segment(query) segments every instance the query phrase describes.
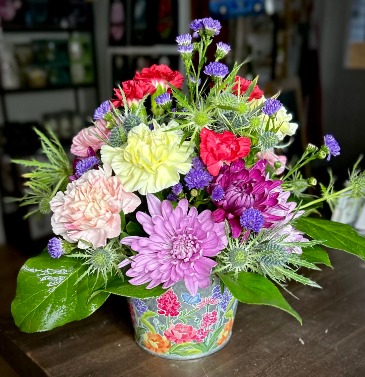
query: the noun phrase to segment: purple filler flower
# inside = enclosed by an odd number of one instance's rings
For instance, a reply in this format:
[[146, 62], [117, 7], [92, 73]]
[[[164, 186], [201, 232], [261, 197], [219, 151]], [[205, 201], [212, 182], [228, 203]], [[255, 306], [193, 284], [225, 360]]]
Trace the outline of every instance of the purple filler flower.
[[218, 185], [216, 186], [215, 186], [212, 192], [211, 196], [212, 200], [217, 201], [219, 201], [223, 199], [224, 197], [224, 191], [222, 187]]
[[178, 47], [178, 52], [179, 52], [184, 55], [184, 54], [188, 54], [188, 55], [192, 54], [192, 53], [194, 49], [192, 44], [188, 45], [183, 45]]
[[254, 232], [258, 233], [261, 229], [263, 226], [264, 222], [264, 218], [262, 215], [260, 210], [252, 208], [249, 208], [244, 211], [240, 217], [240, 222], [243, 228], [254, 231]]
[[229, 54], [228, 53], [231, 49], [231, 47], [227, 44], [222, 42], [218, 42], [217, 45], [217, 50], [220, 51], [224, 54], [223, 55]]
[[219, 34], [221, 27], [221, 26], [220, 22], [209, 17], [209, 18], [198, 19], [194, 20], [190, 23], [190, 28], [197, 33], [205, 33], [210, 36], [217, 35]]
[[186, 45], [184, 46], [190, 45], [192, 40], [192, 36], [189, 34], [183, 34], [178, 36], [177, 35], [176, 41], [179, 46], [181, 46]]
[[110, 107], [110, 105], [109, 100], [105, 100], [107, 101], [102, 102], [99, 107], [95, 109], [93, 117], [94, 120], [103, 119], [104, 115], [109, 111]]
[[324, 143], [328, 150], [328, 154], [327, 161], [329, 161], [331, 157], [332, 156], [336, 156], [340, 155], [340, 147], [338, 143], [332, 135], [327, 134], [327, 135], [324, 136]]
[[242, 226], [240, 222], [240, 217], [246, 209], [251, 208], [260, 210], [264, 219], [263, 228], [269, 228], [279, 221], [287, 220], [293, 216], [292, 212], [296, 205], [294, 202], [286, 202], [291, 193], [283, 191], [281, 186], [282, 180], [268, 180], [265, 170], [267, 162], [261, 159], [249, 169], [246, 169], [244, 160], [238, 160], [229, 165], [224, 165], [220, 170], [219, 175], [214, 178], [207, 191], [211, 195], [217, 185], [221, 186], [225, 194], [224, 199], [214, 203], [217, 208], [212, 215], [215, 221], [222, 222], [226, 219], [232, 228], [232, 238], [238, 238], [242, 230]]
[[279, 100], [270, 98], [266, 100], [262, 109], [262, 110], [265, 114], [269, 116], [273, 116], [282, 106], [282, 104]]
[[100, 161], [96, 156], [92, 156], [80, 160], [76, 163], [75, 170], [75, 174], [76, 178], [79, 178], [86, 172], [98, 165]]
[[126, 276], [133, 277], [128, 281], [135, 286], [149, 283], [147, 288], [153, 288], [163, 283], [163, 288], [168, 288], [180, 281], [184, 281], [187, 289], [191, 295], [196, 296], [198, 288], [206, 288], [210, 283], [211, 272], [216, 263], [212, 258], [219, 254], [227, 246], [227, 240], [224, 229], [224, 223], [216, 223], [212, 218], [210, 209], [199, 213], [195, 207], [189, 208], [188, 200], [184, 199], [180, 200], [175, 209], [169, 201], [165, 200], [161, 202], [158, 198], [151, 194], [147, 194], [147, 202], [150, 215], [140, 211], [136, 215], [138, 221], [142, 226], [148, 237], [130, 236], [122, 239], [121, 243], [129, 246], [138, 253], [120, 263], [119, 267], [126, 266], [132, 259], [130, 269], [126, 272]]
[[168, 93], [166, 92], [160, 95], [155, 98], [155, 101], [157, 105], [161, 105], [161, 106], [165, 105], [170, 102], [171, 102], [171, 95]]
[[58, 238], [56, 237], [52, 237], [48, 242], [47, 248], [48, 250], [49, 255], [53, 258], [60, 258], [64, 253], [62, 245], [62, 241]]
[[221, 78], [225, 77], [228, 73], [229, 71], [227, 65], [224, 64], [219, 62], [211, 62], [205, 67], [204, 72], [207, 75], [217, 77], [221, 77]]
[[186, 175], [184, 179], [187, 186], [190, 190], [193, 189], [202, 189], [208, 186], [214, 177], [205, 169], [201, 168], [196, 169], [192, 168]]
[[172, 187], [172, 191], [175, 195], [179, 195], [182, 192], [183, 188], [182, 184], [180, 183], [178, 183]]

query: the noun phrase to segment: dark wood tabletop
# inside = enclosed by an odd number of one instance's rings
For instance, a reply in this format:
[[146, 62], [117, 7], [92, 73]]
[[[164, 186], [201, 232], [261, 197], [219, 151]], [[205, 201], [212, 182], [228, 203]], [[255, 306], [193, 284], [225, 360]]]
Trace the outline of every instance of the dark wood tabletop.
[[[1, 274], [1, 286], [8, 289], [1, 288], [0, 347], [1, 354], [21, 376], [84, 377], [115, 377], [119, 376], [132, 377], [198, 377], [239, 376], [302, 377], [358, 377], [365, 376], [365, 262], [351, 255], [331, 250], [330, 255], [335, 269], [324, 267], [322, 271], [311, 272], [307, 275], [318, 282], [324, 289], [319, 289], [293, 284], [291, 290], [299, 300], [286, 295], [287, 299], [303, 318], [302, 326], [291, 316], [275, 308], [239, 304], [232, 336], [227, 346], [211, 356], [188, 361], [178, 361], [165, 359], [145, 353], [134, 341], [132, 327], [124, 298], [112, 296], [105, 305], [88, 318], [44, 333], [28, 334], [20, 332], [14, 324], [10, 315], [10, 306], [15, 284], [15, 273]], [[1, 269], [7, 269], [6, 265], [2, 264]]]

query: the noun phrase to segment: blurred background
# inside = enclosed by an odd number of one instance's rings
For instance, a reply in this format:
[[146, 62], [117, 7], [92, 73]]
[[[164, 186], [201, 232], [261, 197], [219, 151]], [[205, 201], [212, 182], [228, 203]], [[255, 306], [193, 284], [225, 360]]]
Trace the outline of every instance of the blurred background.
[[259, 76], [258, 85], [266, 91], [267, 97], [280, 91], [280, 98], [300, 126], [295, 142], [290, 146], [290, 154], [300, 154], [307, 142], [321, 146], [324, 134], [333, 134], [340, 143], [342, 150], [341, 156], [332, 159], [329, 164], [322, 162], [314, 164], [309, 174], [316, 173], [320, 180], [327, 181], [327, 166], [332, 167], [339, 186], [345, 183], [348, 169], [364, 151], [365, 129], [365, 0], [88, 0], [0, 0], [0, 166], [1, 172], [0, 199], [0, 244], [13, 244], [30, 254], [38, 250], [51, 233], [49, 217], [36, 217], [23, 221], [24, 210], [5, 198], [23, 195], [21, 169], [10, 162], [12, 158], [39, 158], [39, 144], [32, 127], [51, 127], [67, 147], [80, 129], [91, 124], [91, 117], [98, 104], [114, 95], [112, 89], [125, 80], [131, 79], [136, 71], [155, 63], [168, 65], [173, 69], [183, 70], [175, 42], [176, 35], [189, 32], [189, 22], [195, 18], [212, 17], [221, 21], [223, 28], [216, 40], [229, 43], [233, 49], [224, 62], [230, 66], [236, 61], [250, 60], [242, 68], [240, 75], [250, 79]]

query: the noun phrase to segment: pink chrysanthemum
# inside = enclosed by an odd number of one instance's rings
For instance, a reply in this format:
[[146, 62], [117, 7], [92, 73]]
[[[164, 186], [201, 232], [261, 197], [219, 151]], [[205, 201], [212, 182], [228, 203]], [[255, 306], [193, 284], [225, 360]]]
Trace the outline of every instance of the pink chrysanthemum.
[[282, 181], [269, 179], [265, 172], [266, 161], [260, 159], [253, 167], [247, 169], [243, 160], [234, 161], [230, 166], [227, 165], [222, 167], [218, 176], [214, 178], [209, 188], [211, 194], [216, 186], [220, 186], [224, 190], [224, 195], [222, 199], [213, 203], [219, 208], [211, 214], [216, 222], [223, 222], [226, 218], [232, 228], [232, 238], [238, 238], [243, 229], [240, 223], [240, 217], [246, 209], [252, 208], [261, 212], [264, 221], [263, 228], [269, 228], [279, 221], [289, 220], [293, 215], [292, 212], [297, 204], [288, 202], [289, 192], [284, 192], [281, 187]]
[[[180, 281], [184, 281], [187, 288], [191, 295], [196, 295], [198, 288], [206, 288], [210, 283], [211, 270], [217, 263], [211, 258], [217, 255], [227, 246], [227, 240], [224, 228], [224, 223], [217, 223], [213, 220], [211, 210], [205, 210], [199, 214], [195, 207], [190, 208], [186, 199], [180, 200], [175, 210], [169, 200], [161, 201], [152, 194], [147, 194], [147, 200], [150, 216], [142, 212], [137, 212], [137, 219], [149, 237], [132, 236], [123, 238], [121, 243], [129, 246], [139, 254], [131, 257], [131, 268], [125, 274], [131, 277], [130, 284], [138, 285], [149, 283], [147, 288], [153, 288], [163, 283], [163, 288], [168, 288]], [[125, 260], [119, 266], [125, 266], [130, 260]]]

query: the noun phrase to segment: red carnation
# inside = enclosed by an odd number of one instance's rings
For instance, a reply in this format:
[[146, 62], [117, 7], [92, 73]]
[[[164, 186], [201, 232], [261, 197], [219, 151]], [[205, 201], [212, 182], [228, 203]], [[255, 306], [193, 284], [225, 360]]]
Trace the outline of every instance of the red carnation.
[[[143, 68], [141, 72], [136, 72], [134, 79], [139, 82], [143, 82], [150, 85], [156, 89], [159, 84], [169, 90], [168, 82], [181, 90], [184, 79], [182, 75], [179, 71], [173, 71], [166, 65], [162, 64], [158, 65], [155, 64], [148, 68]], [[156, 91], [152, 89], [151, 94]]]
[[207, 165], [207, 171], [214, 176], [218, 176], [220, 168], [224, 162], [228, 164], [241, 158], [245, 157], [249, 154], [251, 143], [250, 139], [246, 137], [240, 137], [236, 138], [232, 132], [226, 131], [220, 134], [218, 134], [206, 128], [203, 128], [200, 134], [200, 156], [203, 162]]
[[[145, 96], [151, 92], [151, 85], [143, 82], [137, 82], [133, 80], [129, 80], [122, 83], [122, 88], [125, 94], [128, 106], [129, 106], [133, 103], [138, 104]], [[123, 106], [124, 106], [123, 97], [121, 92], [119, 88], [118, 89], [114, 88], [114, 93], [117, 98], [115, 99], [111, 99], [112, 104], [117, 108]]]
[[[240, 95], [245, 94], [252, 82], [253, 81], [251, 81], [239, 76], [235, 76], [235, 83], [232, 89], [233, 94], [237, 95], [240, 94]], [[260, 89], [258, 85], [255, 85], [255, 86], [249, 97], [249, 102], [253, 99], [259, 99], [263, 96], [264, 92]]]

